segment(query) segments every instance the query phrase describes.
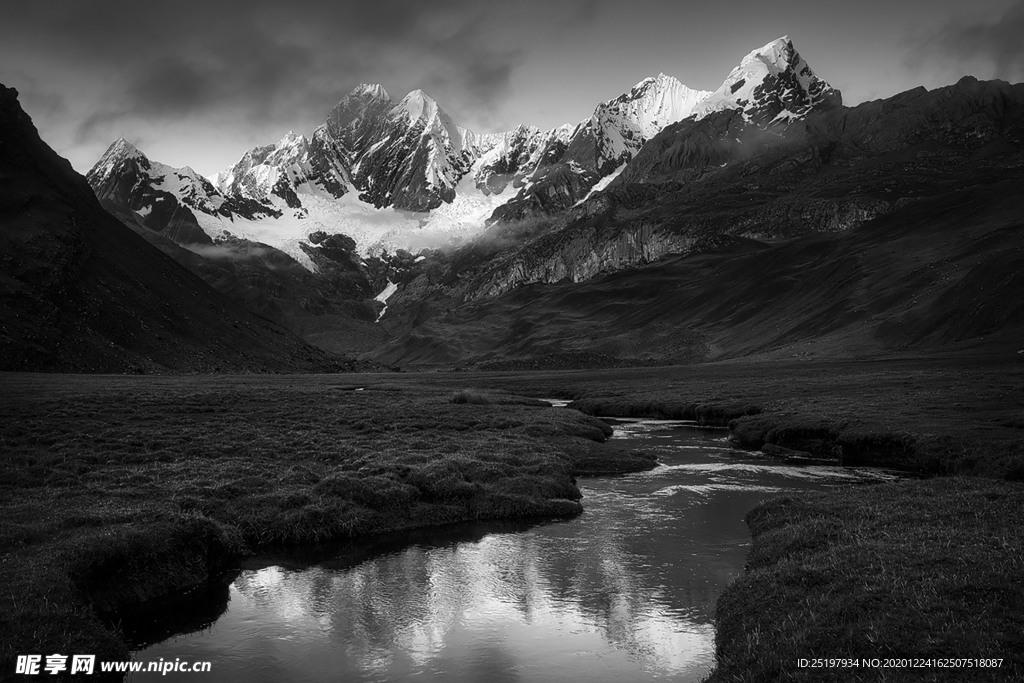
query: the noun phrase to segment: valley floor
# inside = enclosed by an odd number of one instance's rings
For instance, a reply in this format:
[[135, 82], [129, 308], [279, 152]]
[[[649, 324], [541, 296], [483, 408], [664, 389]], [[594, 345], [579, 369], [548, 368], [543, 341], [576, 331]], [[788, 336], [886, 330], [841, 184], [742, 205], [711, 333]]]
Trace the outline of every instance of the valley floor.
[[454, 392], [447, 387], [410, 384], [400, 375], [213, 376], [165, 377], [3, 374], [0, 387], [0, 573], [5, 607], [0, 612], [0, 672], [11, 674], [18, 654], [95, 653], [99, 660], [125, 660], [129, 653], [120, 635], [103, 624], [102, 615], [146, 599], [202, 583], [236, 566], [241, 557], [269, 547], [313, 543], [470, 520], [569, 517], [583, 511], [574, 474], [631, 471], [654, 467], [654, 458], [619, 451], [604, 441], [612, 428], [595, 418], [508, 393]]
[[579, 411], [550, 409], [524, 397], [575, 399], [581, 412], [730, 419], [735, 442], [783, 457], [811, 457], [894, 465], [940, 476], [762, 505], [747, 517], [755, 538], [746, 573], [719, 601], [716, 680], [960, 680], [963, 670], [798, 669], [798, 658], [844, 657], [1003, 658], [1002, 668], [971, 672], [972, 680], [998, 680], [1011, 672], [1024, 673], [1024, 593], [1021, 531], [1024, 526], [1024, 361], [1013, 358], [938, 356], [857, 362], [726, 363], [688, 366], [551, 373], [403, 373], [368, 375], [151, 377], [4, 374], [0, 394], [0, 571], [7, 607], [0, 615], [0, 669], [9, 674], [17, 653], [95, 652], [99, 659], [126, 659], [126, 646], [97, 614], [209, 579], [256, 549], [472, 519], [570, 516], [582, 509], [572, 474], [636, 470], [652, 466], [641, 454], [619, 453], [603, 442], [609, 428]]

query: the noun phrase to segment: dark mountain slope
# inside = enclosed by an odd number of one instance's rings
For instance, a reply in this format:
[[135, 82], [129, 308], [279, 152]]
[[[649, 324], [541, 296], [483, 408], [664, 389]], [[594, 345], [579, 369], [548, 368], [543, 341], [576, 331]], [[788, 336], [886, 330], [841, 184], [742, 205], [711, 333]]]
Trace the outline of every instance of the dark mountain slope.
[[875, 357], [904, 352], [995, 353], [1012, 357], [1024, 346], [1024, 239], [1024, 167], [1004, 168], [1002, 180], [937, 198], [919, 199], [846, 233], [809, 235], [771, 245], [740, 239], [710, 252], [668, 257], [646, 267], [621, 271], [581, 283], [524, 286], [495, 298], [476, 300], [423, 323], [376, 356], [388, 363], [473, 363], [507, 368], [655, 364], [740, 357]]
[[762, 129], [747, 123], [738, 111], [717, 112], [701, 120], [685, 120], [667, 127], [646, 144], [605, 191], [578, 205], [543, 234], [493, 260], [464, 290], [468, 297], [495, 295], [528, 282], [582, 281], [601, 273], [648, 263], [668, 253], [687, 253], [715, 246], [722, 235], [770, 241], [818, 232], [847, 230], [918, 199], [1000, 181], [1004, 170], [1024, 164], [1024, 84], [1011, 85], [1000, 81], [981, 82], [968, 77], [954, 85], [932, 91], [919, 89], [852, 108], [836, 107], [791, 124]]
[[254, 316], [223, 296], [139, 237], [101, 207], [86, 181], [44, 143], [18, 103], [16, 90], [0, 86], [0, 360], [1, 370], [122, 372], [127, 371], [325, 371], [345, 367], [341, 360], [312, 348], [267, 320]]
[[313, 345], [333, 353], [344, 354], [364, 352], [373, 348], [385, 338], [385, 332], [375, 323], [381, 304], [371, 301], [372, 292], [383, 287], [379, 281], [386, 282], [386, 273], [375, 274], [374, 283], [369, 282], [366, 270], [350, 251], [330, 247], [339, 237], [327, 237], [318, 244], [304, 245], [307, 254], [319, 269], [314, 274], [285, 253], [268, 245], [232, 237], [224, 237], [212, 244], [180, 246], [164, 232], [157, 232], [144, 225], [136, 213], [108, 200], [101, 200], [102, 206], [140, 236], [195, 274], [216, 290], [247, 309], [278, 324]]

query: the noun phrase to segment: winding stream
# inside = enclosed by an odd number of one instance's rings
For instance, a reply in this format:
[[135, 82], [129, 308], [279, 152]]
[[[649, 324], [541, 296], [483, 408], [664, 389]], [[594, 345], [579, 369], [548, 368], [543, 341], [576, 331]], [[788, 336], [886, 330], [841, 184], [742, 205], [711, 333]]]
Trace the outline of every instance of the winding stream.
[[[468, 525], [381, 542], [371, 549], [349, 547], [312, 564], [281, 561], [248, 567], [212, 601], [220, 605], [186, 632], [135, 653], [139, 661], [211, 661], [210, 680], [226, 683], [341, 681], [549, 682], [700, 681], [714, 664], [714, 602], [729, 580], [742, 573], [750, 539], [742, 517], [766, 496], [845, 485], [881, 474], [827, 467], [792, 467], [767, 463], [728, 447], [724, 430], [699, 429], [678, 421], [621, 420], [613, 437], [657, 454], [662, 465], [648, 473], [581, 479], [586, 513], [572, 520], [538, 525]], [[195, 680], [205, 674], [137, 674], [129, 680]]]

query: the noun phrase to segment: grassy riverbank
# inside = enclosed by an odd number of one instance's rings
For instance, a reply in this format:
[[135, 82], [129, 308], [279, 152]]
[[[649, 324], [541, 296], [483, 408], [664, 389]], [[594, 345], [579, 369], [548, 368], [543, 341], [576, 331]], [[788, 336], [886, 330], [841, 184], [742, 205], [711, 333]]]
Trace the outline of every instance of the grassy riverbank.
[[[1019, 359], [935, 358], [862, 362], [723, 363], [715, 365], [556, 373], [430, 373], [288, 377], [119, 377], [4, 375], [0, 404], [0, 567], [5, 609], [0, 612], [0, 671], [11, 672], [15, 654], [94, 653], [101, 659], [125, 659], [124, 643], [95, 614], [202, 581], [262, 546], [326, 540], [471, 519], [570, 516], [582, 509], [572, 475], [644, 469], [653, 463], [641, 454], [624, 454], [603, 443], [609, 428], [579, 411], [548, 409], [525, 397], [573, 398], [587, 412], [697, 418], [731, 423], [736, 443], [901, 466], [942, 477], [767, 504], [749, 517], [755, 538], [748, 574], [724, 595], [719, 607], [718, 670], [713, 681], [822, 680], [821, 671], [798, 670], [795, 660], [817, 656], [998, 657], [1019, 668], [1021, 596], [1021, 494], [1024, 476], [1024, 366]], [[832, 672], [836, 680], [894, 680], [908, 672]], [[917, 671], [924, 679], [957, 680], [960, 672]]]
[[[1024, 485], [977, 478], [941, 477], [923, 481], [844, 489], [829, 493], [773, 500], [753, 510], [746, 519], [754, 537], [745, 575], [727, 589], [717, 603], [717, 669], [707, 683], [742, 681], [1020, 681], [1024, 669]], [[798, 666], [798, 660], [831, 659], [858, 660], [923, 660], [917, 669], [895, 661], [890, 668], [871, 666], [816, 668]], [[939, 669], [934, 661], [953, 658], [1002, 660], [997, 668]]]
[[1024, 393], [1024, 354], [1008, 356], [964, 357], [944, 355], [864, 361], [729, 362], [666, 368], [635, 368], [580, 372], [466, 373], [432, 373], [421, 380], [460, 387], [468, 382], [485, 389], [498, 388], [533, 396], [549, 396], [576, 400], [576, 407], [596, 415], [628, 415], [699, 419], [722, 423], [734, 420], [733, 439], [740, 447], [758, 449], [766, 444], [838, 458], [844, 455], [848, 463], [896, 466], [932, 474], [961, 474], [1024, 481]]
[[[708, 682], [831, 681], [998, 681], [1024, 678], [1024, 540], [1024, 365], [1019, 358], [938, 357], [856, 362], [729, 363], [673, 368], [614, 370], [591, 373], [543, 373], [476, 377], [478, 386], [501, 385], [523, 393], [575, 399], [578, 408], [599, 415], [644, 415], [730, 422], [733, 442], [748, 448], [798, 450], [847, 462], [898, 466], [929, 478], [766, 502], [747, 517], [754, 538], [746, 574], [722, 595], [717, 609], [716, 669]], [[943, 660], [949, 658], [1002, 659], [1001, 668], [967, 669], [857, 667], [842, 669], [800, 668], [798, 661], [830, 658]]]
[[356, 386], [353, 376], [268, 377], [118, 377], [5, 375], [0, 407], [0, 539], [4, 608], [0, 613], [0, 671], [10, 674], [16, 654], [93, 653], [100, 659], [127, 659], [125, 645], [96, 615], [199, 582], [236, 564], [240, 557], [268, 545], [308, 543], [467, 520], [568, 517], [582, 510], [573, 475], [589, 472], [649, 468], [654, 462], [603, 443], [611, 429], [595, 418], [499, 392], [482, 393], [473, 403], [456, 403], [449, 388], [412, 387], [382, 375]]

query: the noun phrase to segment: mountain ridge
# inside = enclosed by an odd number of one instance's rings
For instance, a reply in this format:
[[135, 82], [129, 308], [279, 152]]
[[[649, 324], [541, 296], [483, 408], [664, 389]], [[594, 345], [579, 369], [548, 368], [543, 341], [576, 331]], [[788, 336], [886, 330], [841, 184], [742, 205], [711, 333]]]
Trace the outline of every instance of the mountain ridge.
[[[237, 163], [207, 180], [185, 169], [169, 169], [162, 177], [187, 176], [198, 189], [178, 198], [181, 211], [156, 211], [174, 222], [171, 239], [204, 241], [196, 226], [212, 240], [224, 235], [258, 240], [282, 249], [308, 266], [300, 245], [308, 235], [340, 224], [363, 254], [378, 254], [382, 249], [417, 248], [417, 243], [454, 244], [481, 234], [488, 224], [549, 215], [567, 209], [585, 197], [600, 181], [622, 170], [646, 142], [665, 127], [689, 116], [713, 92], [690, 89], [673, 77], [661, 74], [642, 80], [628, 92], [597, 105], [591, 116], [576, 124], [567, 124], [545, 131], [524, 124], [504, 133], [478, 134], [457, 125], [437, 102], [421, 90], [414, 90], [396, 104], [380, 84], [361, 84], [343, 97], [309, 138], [291, 133], [275, 144], [261, 145], [246, 151]], [[136, 173], [132, 182], [111, 178], [119, 173], [111, 159], [121, 148], [115, 143], [88, 174], [99, 195], [132, 210], [154, 212], [156, 198], [168, 183]], [[817, 106], [793, 96], [793, 90], [818, 81], [787, 38], [775, 40], [751, 54], [773, 50], [772, 83], [764, 83], [766, 92], [777, 95], [769, 104], [783, 107], [799, 100], [804, 108]], [[786, 59], [799, 64], [810, 76], [793, 75], [785, 93], [775, 93], [778, 77], [790, 67]], [[128, 202], [110, 191], [111, 184], [136, 188]], [[160, 231], [157, 217], [144, 222]]]
[[[278, 144], [251, 149], [221, 181], [249, 177], [263, 180], [240, 185], [239, 200], [256, 202], [276, 193], [272, 207], [282, 215], [268, 219], [219, 219], [214, 244], [234, 244], [233, 221], [253, 229], [288, 220], [293, 228], [289, 254], [315, 272], [313, 233], [354, 245], [352, 267], [371, 285], [365, 305], [378, 309], [370, 336], [383, 346], [364, 350], [383, 362], [502, 362], [477, 350], [470, 354], [444, 335], [473, 334], [474, 323], [454, 313], [466, 307], [483, 310], [523, 291], [542, 292], [545, 287], [584, 283], [620, 272], [630, 274], [667, 258], [697, 257], [701, 253], [765, 251], [781, 241], [854, 231], [917, 204], [925, 208], [946, 193], [978, 186], [991, 187], [1021, 163], [1024, 86], [965, 78], [954, 85], [930, 91], [920, 88], [851, 108], [843, 105], [841, 93], [816, 75], [786, 36], [748, 53], [715, 92], [696, 92], [664, 74], [643, 80], [627, 93], [598, 105], [590, 118], [546, 132], [523, 124], [506, 133], [481, 137], [458, 127], [427, 95], [417, 91], [395, 104], [382, 86], [361, 85], [342, 100], [310, 139], [290, 134]], [[355, 179], [363, 173], [381, 188], [410, 187], [403, 179], [424, 170], [432, 153], [451, 161], [436, 178], [455, 179], [452, 199], [427, 212], [403, 214], [369, 204]], [[622, 362], [669, 362], [729, 356], [728, 344], [699, 351], [699, 344], [680, 356], [627, 357]], [[540, 326], [517, 326], [518, 343], [500, 353], [555, 353], [552, 348], [530, 345]], [[332, 163], [344, 191], [335, 197], [313, 175]], [[341, 205], [360, 211], [345, 219], [317, 207]], [[322, 149], [348, 150], [352, 158], [312, 154], [317, 138]], [[404, 250], [393, 242], [411, 234], [425, 241]], [[190, 174], [174, 172], [176, 187], [185, 187]], [[572, 344], [586, 346], [582, 330]], [[266, 232], [254, 241], [271, 245]], [[468, 327], [443, 323], [462, 319]], [[620, 362], [602, 350], [606, 362]], [[222, 195], [220, 206], [234, 206]]]

